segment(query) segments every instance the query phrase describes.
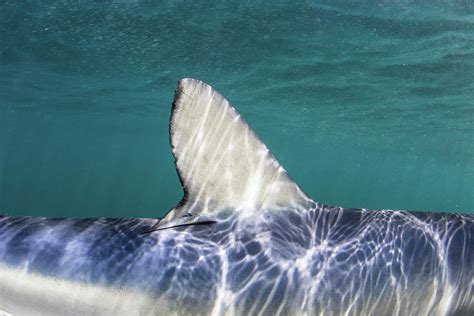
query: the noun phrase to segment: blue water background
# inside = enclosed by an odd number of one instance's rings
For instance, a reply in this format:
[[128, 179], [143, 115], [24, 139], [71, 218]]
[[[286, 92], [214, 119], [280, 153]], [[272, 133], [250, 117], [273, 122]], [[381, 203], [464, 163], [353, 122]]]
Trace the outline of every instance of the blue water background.
[[182, 194], [168, 143], [168, 123], [174, 90], [178, 79], [192, 77], [206, 81], [228, 98], [308, 195], [321, 202], [348, 207], [383, 208], [434, 211], [474, 211], [474, 6], [472, 1], [408, 0], [380, 1], [125, 1], [15, 1], [2, 0], [0, 4], [0, 212], [16, 215], [37, 215], [67, 217], [160, 217], [179, 200]]

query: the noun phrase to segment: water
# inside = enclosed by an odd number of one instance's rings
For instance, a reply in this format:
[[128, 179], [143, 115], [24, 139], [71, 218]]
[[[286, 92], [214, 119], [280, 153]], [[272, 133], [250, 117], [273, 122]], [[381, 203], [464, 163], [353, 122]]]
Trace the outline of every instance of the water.
[[193, 77], [206, 81], [228, 98], [304, 190], [316, 200], [329, 204], [354, 207], [441, 211], [474, 211], [474, 13], [474, 5], [469, 1], [356, 1], [214, 1], [124, 1], [2, 1], [0, 6], [0, 210], [7, 214], [82, 217], [160, 217], [180, 199], [181, 192], [168, 142], [168, 123], [174, 90], [180, 77]]

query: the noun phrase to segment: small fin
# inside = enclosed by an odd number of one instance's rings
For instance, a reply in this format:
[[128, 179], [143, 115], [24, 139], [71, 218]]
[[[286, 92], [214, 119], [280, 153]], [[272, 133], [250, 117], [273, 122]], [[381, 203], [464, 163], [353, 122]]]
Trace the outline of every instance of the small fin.
[[195, 216], [189, 213], [188, 213], [181, 216], [182, 217], [175, 218], [171, 221], [164, 218], [157, 219], [157, 222], [152, 226], [144, 230], [141, 234], [148, 234], [157, 231], [165, 230], [180, 227], [184, 227], [204, 225], [209, 225], [214, 224], [218, 222], [215, 216], [210, 215]]
[[293, 208], [306, 205], [311, 201], [293, 181], [267, 148], [258, 138], [227, 100], [207, 84], [195, 79], [184, 79], [179, 82], [174, 98], [170, 127], [170, 140], [178, 172], [185, 194], [181, 202], [166, 215], [166, 221], [189, 214], [195, 216], [225, 209], [230, 209], [255, 211], [267, 208]]

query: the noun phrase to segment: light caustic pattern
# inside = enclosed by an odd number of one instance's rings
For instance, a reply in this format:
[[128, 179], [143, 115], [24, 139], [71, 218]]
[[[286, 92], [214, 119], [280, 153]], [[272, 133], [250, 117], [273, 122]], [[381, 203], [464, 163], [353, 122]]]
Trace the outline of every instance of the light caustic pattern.
[[[0, 271], [5, 279], [7, 267], [21, 269], [20, 276], [36, 275], [55, 280], [56, 291], [73, 291], [76, 285], [98, 287], [97, 293], [108, 293], [82, 299], [89, 306], [102, 306], [104, 312], [133, 310], [148, 313], [166, 312], [180, 314], [258, 314], [267, 315], [297, 313], [333, 315], [440, 315], [473, 311], [474, 253], [473, 249], [474, 219], [470, 216], [447, 214], [409, 213], [398, 211], [371, 211], [333, 208], [315, 204], [305, 211], [283, 210], [276, 212], [265, 211], [251, 219], [240, 211], [228, 210], [217, 213], [218, 223], [214, 224], [171, 229], [142, 234], [153, 224], [153, 220], [59, 220], [5, 217], [0, 219], [0, 260], [4, 266]], [[8, 286], [0, 282], [4, 294], [8, 294]], [[116, 298], [103, 304], [103, 297]]]
[[331, 207], [314, 202], [303, 193], [227, 101], [210, 87], [197, 80], [187, 79], [181, 81], [176, 94], [170, 131], [171, 141], [178, 171], [185, 193], [183, 200], [162, 220], [140, 219], [57, 220], [40, 218], [0, 217], [0, 312], [59, 314], [169, 314], [316, 315], [472, 315], [474, 311], [474, 216], [434, 213], [410, 213], [402, 211], [372, 211]]

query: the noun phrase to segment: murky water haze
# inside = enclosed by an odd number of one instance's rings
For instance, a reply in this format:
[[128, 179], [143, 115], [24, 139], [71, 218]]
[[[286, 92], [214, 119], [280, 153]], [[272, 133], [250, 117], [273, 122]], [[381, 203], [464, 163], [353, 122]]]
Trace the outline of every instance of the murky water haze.
[[362, 4], [348, 1], [258, 2], [219, 1], [215, 2], [169, 1], [158, 4], [150, 1], [5, 1], [0, 4], [0, 210], [7, 214], [85, 217], [160, 217], [181, 198], [181, 192], [168, 142], [168, 123], [176, 81], [186, 76], [198, 78], [214, 86], [235, 106], [293, 177], [310, 196], [324, 203], [352, 207], [445, 211], [474, 211], [474, 7], [467, 1], [366, 1]]

